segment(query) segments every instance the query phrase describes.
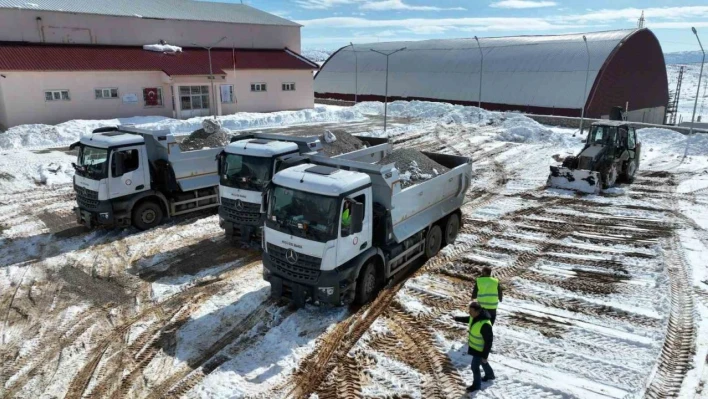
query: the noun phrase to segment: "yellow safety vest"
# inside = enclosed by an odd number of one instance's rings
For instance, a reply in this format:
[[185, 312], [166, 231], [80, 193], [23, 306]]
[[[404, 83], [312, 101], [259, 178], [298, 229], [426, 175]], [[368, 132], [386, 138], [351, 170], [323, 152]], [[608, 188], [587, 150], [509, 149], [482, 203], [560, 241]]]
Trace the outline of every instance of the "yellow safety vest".
[[478, 292], [477, 295], [477, 300], [483, 308], [492, 310], [497, 309], [499, 300], [498, 297], [498, 289], [499, 283], [498, 279], [491, 277], [478, 277], [476, 283]]
[[350, 211], [349, 209], [345, 209], [342, 215], [342, 226], [347, 227], [351, 226], [350, 225], [350, 219], [351, 219], [350, 215]]
[[469, 325], [468, 344], [470, 348], [475, 350], [479, 352], [483, 352], [485, 343], [483, 336], [481, 334], [481, 329], [484, 324], [489, 324], [491, 327], [491, 323], [489, 319], [482, 320], [477, 322], [473, 324], [473, 320], [471, 316], [470, 318]]

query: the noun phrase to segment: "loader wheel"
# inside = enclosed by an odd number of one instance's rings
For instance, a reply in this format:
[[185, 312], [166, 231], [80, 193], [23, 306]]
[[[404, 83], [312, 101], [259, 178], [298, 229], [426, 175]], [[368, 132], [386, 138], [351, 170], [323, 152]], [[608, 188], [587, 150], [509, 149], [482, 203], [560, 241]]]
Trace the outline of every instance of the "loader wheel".
[[445, 232], [444, 241], [445, 245], [449, 245], [453, 244], [459, 232], [460, 225], [460, 221], [458, 213], [452, 213], [448, 218], [446, 222], [445, 228]]
[[562, 167], [564, 167], [572, 169], [577, 169], [578, 165], [578, 158], [574, 156], [569, 156], [564, 159], [562, 163]]
[[132, 216], [132, 222], [134, 226], [141, 230], [148, 230], [160, 224], [163, 217], [163, 213], [161, 207], [153, 201], [147, 201], [138, 205], [134, 210]]
[[425, 243], [425, 258], [429, 259], [435, 256], [439, 251], [441, 247], [442, 239], [442, 231], [439, 225], [434, 225], [428, 232]]
[[616, 164], [612, 164], [612, 165], [608, 167], [605, 171], [601, 173], [602, 187], [603, 189], [607, 189], [615, 185], [618, 176]]
[[378, 290], [378, 285], [375, 266], [374, 262], [370, 260], [361, 271], [358, 280], [356, 288], [356, 296], [355, 300], [357, 304], [362, 305], [371, 301], [375, 296]]
[[621, 177], [624, 182], [629, 183], [633, 183], [637, 170], [637, 163], [635, 162], [629, 161], [624, 169], [624, 170]]

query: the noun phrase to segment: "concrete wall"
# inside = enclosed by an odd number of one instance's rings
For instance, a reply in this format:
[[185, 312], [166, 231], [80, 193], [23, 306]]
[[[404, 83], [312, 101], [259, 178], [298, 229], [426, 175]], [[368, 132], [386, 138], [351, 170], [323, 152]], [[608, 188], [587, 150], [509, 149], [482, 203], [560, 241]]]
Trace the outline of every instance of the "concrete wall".
[[[282, 110], [296, 110], [314, 107], [314, 94], [312, 72], [308, 70], [289, 71], [277, 70], [237, 70], [235, 75], [230, 71], [226, 81], [233, 82], [237, 104], [230, 106], [224, 106], [224, 114], [238, 112], [268, 112]], [[267, 83], [267, 92], [251, 92], [250, 83]], [[295, 83], [296, 91], [282, 91], [282, 83]]]
[[[0, 124], [7, 128], [18, 125], [32, 123], [55, 124], [74, 119], [109, 119], [136, 116], [165, 116], [185, 119], [196, 116], [225, 115], [241, 112], [265, 112], [314, 108], [313, 78], [310, 70], [238, 70], [223, 76], [217, 76], [213, 83], [207, 76], [178, 76], [170, 77], [161, 72], [117, 72], [111, 71], [89, 72], [2, 72], [6, 77], [0, 83]], [[210, 109], [198, 112], [180, 110], [179, 86], [210, 86]], [[163, 107], [146, 107], [143, 98], [143, 88], [161, 87], [163, 92]], [[221, 104], [219, 88], [223, 84], [234, 84], [234, 95], [237, 102], [233, 104]], [[70, 101], [45, 101], [46, 90], [70, 90]], [[118, 88], [119, 99], [96, 99], [94, 90], [98, 88]], [[267, 83], [267, 92], [251, 92], [250, 83]], [[295, 83], [296, 91], [282, 91], [282, 83]], [[127, 94], [135, 94], [138, 102], [125, 102], [122, 97]]]
[[[627, 114], [627, 120], [632, 122], [636, 122], [652, 124], [663, 124], [665, 116], [665, 107], [659, 106], [660, 107], [649, 108], [634, 110], [630, 110]], [[609, 119], [609, 113], [601, 116], [602, 119]]]
[[207, 45], [223, 37], [228, 37], [221, 45], [222, 47], [253, 48], [288, 48], [299, 53], [301, 49], [300, 36], [300, 27], [292, 26], [234, 24], [214, 22], [194, 21], [164, 20], [66, 13], [20, 9], [1, 9], [0, 14], [0, 41], [16, 41], [121, 45], [136, 45], [153, 44], [162, 39], [173, 45], [188, 46], [192, 43]]
[[[6, 127], [31, 123], [55, 124], [74, 119], [108, 119], [135, 116], [172, 116], [172, 105], [170, 101], [170, 87], [163, 72], [105, 72], [2, 72], [7, 77], [2, 80], [2, 90], [5, 100], [5, 121]], [[145, 87], [162, 87], [164, 106], [160, 107], [145, 107], [142, 92]], [[70, 101], [45, 101], [45, 90], [70, 90]], [[96, 99], [93, 90], [97, 88], [119, 88], [119, 99]], [[135, 94], [139, 100], [134, 103], [125, 103], [122, 97], [127, 94]]]

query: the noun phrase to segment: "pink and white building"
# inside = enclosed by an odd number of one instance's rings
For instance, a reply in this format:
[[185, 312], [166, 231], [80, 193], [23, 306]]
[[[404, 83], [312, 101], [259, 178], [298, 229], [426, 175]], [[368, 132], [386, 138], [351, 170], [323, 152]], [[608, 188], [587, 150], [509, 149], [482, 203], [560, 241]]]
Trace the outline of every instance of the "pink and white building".
[[[199, 116], [232, 114], [236, 112], [264, 112], [312, 108], [314, 104], [312, 71], [319, 67], [300, 55], [300, 25], [245, 5], [226, 3], [197, 2], [190, 0], [137, 0], [129, 2], [94, 0], [83, 2], [68, 0], [35, 0], [31, 3], [14, 0], [0, 0], [0, 129], [28, 123], [54, 124], [73, 119], [96, 119], [151, 115], [185, 118]], [[161, 43], [182, 47], [182, 52], [145, 50], [142, 46]], [[216, 43], [210, 52], [200, 46], [209, 47]]]

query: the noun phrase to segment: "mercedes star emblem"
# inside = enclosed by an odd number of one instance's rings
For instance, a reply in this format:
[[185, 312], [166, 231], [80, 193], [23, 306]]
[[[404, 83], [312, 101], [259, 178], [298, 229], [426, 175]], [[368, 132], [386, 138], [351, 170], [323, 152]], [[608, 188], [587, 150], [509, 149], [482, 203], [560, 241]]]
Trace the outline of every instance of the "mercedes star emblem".
[[236, 200], [235, 207], [236, 210], [241, 211], [243, 210], [243, 204], [241, 200], [239, 199], [240, 200]]
[[288, 262], [292, 264], [296, 264], [298, 260], [298, 254], [294, 251], [292, 249], [288, 249], [288, 250], [286, 253], [286, 259]]

